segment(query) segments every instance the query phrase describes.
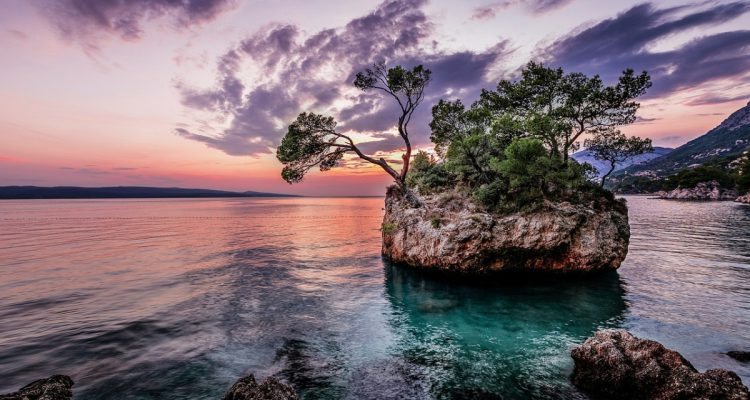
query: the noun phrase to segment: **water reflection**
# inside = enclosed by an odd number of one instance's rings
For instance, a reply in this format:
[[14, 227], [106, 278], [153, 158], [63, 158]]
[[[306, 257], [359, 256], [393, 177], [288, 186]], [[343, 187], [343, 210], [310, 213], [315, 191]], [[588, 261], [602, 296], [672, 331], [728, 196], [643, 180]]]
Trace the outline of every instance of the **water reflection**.
[[619, 272], [589, 280], [479, 287], [435, 278], [384, 263], [379, 254], [383, 199], [300, 199], [233, 199], [60, 201], [0, 202], [0, 388], [0, 393], [14, 390], [32, 380], [55, 373], [69, 373], [76, 382], [76, 399], [217, 399], [240, 375], [278, 376], [294, 385], [304, 399], [427, 399], [494, 398], [577, 398], [567, 379], [572, 366], [568, 349], [600, 327], [623, 325], [641, 336], [656, 339], [683, 353], [698, 368], [730, 368], [747, 381], [750, 370], [722, 353], [745, 348], [750, 338], [750, 207], [727, 203], [678, 203], [638, 198], [629, 199], [632, 233], [630, 253]]
[[567, 350], [599, 328], [619, 326], [623, 321], [627, 308], [624, 285], [616, 273], [603, 275], [587, 280], [535, 282], [517, 282], [499, 286], [478, 286], [474, 284], [452, 282], [449, 278], [428, 276], [419, 271], [386, 263], [386, 292], [394, 311], [391, 323], [396, 331], [401, 333], [395, 348], [404, 360], [426, 375], [434, 395], [438, 398], [452, 398], [462, 392], [492, 394], [501, 394], [506, 398], [569, 398], [576, 395], [566, 379], [573, 366]]

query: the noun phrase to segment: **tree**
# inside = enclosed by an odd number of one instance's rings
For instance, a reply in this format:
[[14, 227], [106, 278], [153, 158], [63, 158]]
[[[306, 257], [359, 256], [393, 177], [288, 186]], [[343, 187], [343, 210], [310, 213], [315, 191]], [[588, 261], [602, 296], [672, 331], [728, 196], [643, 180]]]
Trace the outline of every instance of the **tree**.
[[493, 181], [493, 171], [490, 165], [490, 160], [503, 154], [503, 149], [515, 138], [526, 135], [516, 117], [508, 114], [497, 117], [493, 116], [487, 109], [474, 104], [467, 111], [460, 100], [450, 101], [440, 100], [432, 109], [433, 118], [430, 123], [431, 131], [431, 140], [435, 145], [435, 149], [438, 154], [445, 158], [448, 167], [470, 186], [479, 186]]
[[610, 168], [605, 175], [602, 176], [600, 186], [603, 187], [607, 179], [615, 169], [617, 163], [623, 162], [630, 158], [644, 153], [653, 151], [653, 148], [651, 139], [643, 139], [633, 136], [629, 138], [618, 130], [601, 131], [596, 135], [585, 141], [584, 145], [592, 154], [596, 159], [609, 162]]
[[496, 115], [511, 114], [519, 117], [526, 132], [542, 140], [551, 153], [557, 153], [567, 162], [569, 153], [577, 149], [578, 139], [585, 134], [595, 135], [611, 131], [618, 126], [629, 124], [635, 121], [635, 113], [641, 105], [633, 100], [644, 93], [652, 85], [647, 71], [635, 76], [633, 69], [624, 70], [616, 85], [606, 86], [598, 75], [588, 77], [581, 73], [573, 73], [565, 74], [561, 68], [553, 69], [536, 62], [530, 62], [522, 71], [521, 79], [517, 81], [501, 80], [494, 91], [483, 90], [478, 104]]
[[399, 135], [403, 139], [406, 149], [403, 155], [403, 165], [399, 173], [383, 158], [377, 158], [363, 153], [349, 136], [336, 130], [336, 122], [333, 117], [303, 112], [289, 126], [286, 134], [277, 150], [277, 158], [283, 165], [282, 178], [290, 184], [301, 181], [309, 170], [317, 166], [322, 172], [334, 168], [346, 153], [353, 153], [363, 160], [379, 166], [390, 175], [407, 196], [411, 197], [406, 185], [406, 181], [411, 155], [411, 144], [409, 139], [408, 126], [414, 112], [424, 98], [424, 90], [430, 81], [431, 71], [420, 65], [408, 70], [400, 66], [388, 68], [381, 62], [366, 70], [357, 74], [353, 84], [358, 88], [365, 91], [374, 89], [382, 91], [394, 99], [398, 103], [401, 112], [398, 118], [397, 124]]

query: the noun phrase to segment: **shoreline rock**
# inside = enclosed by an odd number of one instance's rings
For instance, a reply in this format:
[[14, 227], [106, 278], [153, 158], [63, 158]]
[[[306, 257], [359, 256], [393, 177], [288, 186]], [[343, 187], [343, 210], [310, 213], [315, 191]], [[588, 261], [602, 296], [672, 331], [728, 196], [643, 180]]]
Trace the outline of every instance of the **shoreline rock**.
[[73, 397], [72, 388], [74, 382], [69, 376], [63, 375], [53, 375], [51, 377], [34, 381], [18, 390], [17, 392], [5, 394], [0, 394], [0, 400], [69, 400]]
[[730, 357], [740, 362], [746, 363], [750, 362], [750, 351], [730, 351], [726, 353], [729, 357]]
[[737, 197], [734, 201], [737, 202], [741, 203], [750, 204], [750, 193], [745, 194], [745, 195]]
[[716, 181], [698, 183], [694, 188], [677, 188], [669, 192], [661, 191], [654, 194], [661, 199], [681, 200], [704, 201], [728, 201], [735, 200], [738, 195], [736, 190], [724, 188]]
[[601, 330], [570, 352], [575, 364], [572, 381], [575, 386], [596, 399], [637, 399], [651, 400], [674, 399], [711, 399], [750, 400], [750, 393], [735, 373], [721, 369], [712, 369], [700, 374], [685, 358], [678, 353], [665, 347], [658, 342], [638, 338], [624, 330]]
[[601, 204], [575, 205], [566, 202], [546, 204], [543, 209], [533, 212], [520, 212], [504, 215], [495, 215], [484, 211], [463, 194], [450, 192], [433, 195], [420, 195], [421, 207], [411, 207], [397, 189], [392, 187], [387, 191], [382, 229], [383, 244], [382, 254], [392, 262], [443, 272], [457, 272], [464, 275], [481, 275], [500, 272], [586, 273], [618, 269], [627, 254], [630, 232], [626, 205], [623, 201], [602, 199]]

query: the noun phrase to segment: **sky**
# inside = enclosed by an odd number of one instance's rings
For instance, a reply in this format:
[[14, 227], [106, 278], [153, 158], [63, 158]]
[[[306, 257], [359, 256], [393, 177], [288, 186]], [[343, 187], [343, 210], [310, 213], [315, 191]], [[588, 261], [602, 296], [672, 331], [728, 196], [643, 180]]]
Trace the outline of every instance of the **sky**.
[[527, 61], [535, 60], [573, 72], [601, 75], [606, 82], [614, 82], [624, 68], [649, 71], [654, 85], [642, 99], [638, 122], [623, 129], [625, 133], [651, 138], [656, 146], [676, 147], [708, 131], [750, 100], [750, 3], [746, 1], [699, 1], [499, 0], [440, 1], [436, 0], [303, 0], [3, 0], [0, 23], [0, 185], [159, 186], [265, 191], [320, 196], [381, 195], [391, 179], [379, 168], [351, 161], [328, 172], [313, 172], [301, 183], [291, 186], [280, 178], [281, 165], [274, 155], [289, 123], [306, 110], [336, 117], [339, 128], [355, 137], [369, 153], [396, 160], [402, 153], [396, 131], [396, 103], [375, 93], [361, 92], [351, 85], [355, 73], [378, 61], [409, 66], [423, 64], [433, 71], [433, 79], [410, 127], [413, 145], [419, 149], [429, 149], [430, 107], [440, 99], [461, 99], [470, 105], [482, 88], [493, 89], [500, 79], [514, 79]]

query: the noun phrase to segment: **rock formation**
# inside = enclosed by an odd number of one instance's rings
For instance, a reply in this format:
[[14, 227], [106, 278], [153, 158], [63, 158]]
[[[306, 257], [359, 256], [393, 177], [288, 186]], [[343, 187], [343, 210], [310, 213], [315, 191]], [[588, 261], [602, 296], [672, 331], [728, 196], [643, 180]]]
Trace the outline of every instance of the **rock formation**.
[[539, 211], [527, 213], [521, 212], [503, 215], [495, 215], [484, 211], [464, 195], [457, 192], [448, 192], [435, 195], [420, 195], [421, 207], [411, 207], [396, 188], [390, 188], [387, 194], [383, 225], [383, 255], [391, 261], [434, 270], [470, 274], [483, 274], [503, 271], [520, 272], [587, 272], [617, 269], [626, 256], [630, 234], [626, 205], [621, 201], [602, 199], [601, 204], [575, 205], [568, 203], [547, 204]]
[[742, 362], [750, 362], [750, 352], [748, 351], [730, 351], [726, 354], [736, 360]]
[[295, 390], [272, 377], [267, 378], [263, 383], [258, 384], [253, 375], [239, 379], [229, 390], [222, 399], [225, 400], [298, 400]]
[[74, 384], [73, 380], [69, 376], [63, 375], [54, 375], [48, 378], [37, 380], [25, 386], [18, 391], [13, 393], [5, 394], [0, 395], [0, 400], [67, 400], [71, 399], [73, 394], [71, 389]]
[[655, 341], [640, 339], [623, 330], [602, 330], [571, 351], [575, 364], [572, 380], [577, 387], [594, 398], [609, 399], [633, 399], [656, 400], [679, 399], [711, 399], [750, 400], [750, 393], [735, 373], [721, 369], [714, 369], [700, 373], [678, 353], [667, 348]]
[[722, 188], [717, 181], [716, 181], [698, 183], [694, 188], [677, 188], [668, 192], [657, 192], [656, 195], [663, 199], [688, 200], [698, 200], [702, 201], [707, 200], [717, 201], [728, 200], [734, 200], [737, 196], [737, 190]]
[[750, 204], [750, 193], [745, 194], [745, 195], [737, 197], [735, 200], [737, 202], [743, 203]]

